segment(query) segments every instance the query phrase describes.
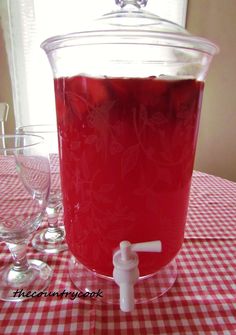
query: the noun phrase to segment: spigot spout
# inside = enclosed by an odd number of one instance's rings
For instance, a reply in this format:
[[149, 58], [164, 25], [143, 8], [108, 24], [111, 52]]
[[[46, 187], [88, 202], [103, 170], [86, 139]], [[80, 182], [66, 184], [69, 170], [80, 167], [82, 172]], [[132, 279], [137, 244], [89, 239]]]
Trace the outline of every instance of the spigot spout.
[[120, 309], [124, 312], [130, 312], [134, 310], [135, 303], [134, 294], [134, 286], [133, 284], [129, 285], [123, 283], [121, 284], [120, 285]]
[[113, 277], [115, 281], [119, 286], [120, 296], [120, 306], [121, 310], [125, 312], [129, 312], [133, 311], [135, 305], [134, 286], [139, 277], [138, 261], [138, 257], [136, 252], [161, 252], [162, 246], [160, 241], [156, 241], [132, 244], [128, 241], [122, 241], [120, 244], [120, 248], [113, 256], [113, 262], [114, 268], [113, 273]]
[[115, 281], [119, 287], [120, 295], [120, 309], [125, 312], [131, 312], [134, 308], [135, 301], [134, 298], [134, 286], [139, 277], [138, 263], [138, 259], [137, 254], [130, 251], [131, 244], [127, 241], [123, 241], [120, 245], [121, 249], [116, 252], [113, 257], [114, 270], [113, 271], [113, 277]]

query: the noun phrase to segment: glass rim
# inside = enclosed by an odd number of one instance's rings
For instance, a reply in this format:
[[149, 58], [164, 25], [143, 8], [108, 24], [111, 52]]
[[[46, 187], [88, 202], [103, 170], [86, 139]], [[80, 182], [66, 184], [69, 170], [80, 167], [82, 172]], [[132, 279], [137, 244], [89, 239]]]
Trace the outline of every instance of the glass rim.
[[[8, 152], [21, 150], [26, 148], [30, 148], [40, 144], [44, 144], [45, 142], [44, 138], [41, 136], [33, 134], [9, 134], [5, 135], [0, 135], [0, 153], [4, 153]], [[18, 146], [15, 143], [7, 147], [3, 147], [6, 141], [7, 140], [19, 138], [25, 138], [23, 137], [34, 138], [35, 140], [35, 142], [29, 144], [23, 145], [22, 144]]]
[[[32, 134], [32, 135], [36, 134], [51, 133], [57, 133], [57, 128], [56, 124], [34, 124], [30, 125], [27, 125], [18, 127], [17, 130], [18, 131], [28, 131], [28, 134]], [[44, 129], [43, 128], [44, 126], [46, 128], [48, 127], [49, 128], [51, 127], [56, 129]], [[29, 130], [32, 128], [36, 127], [35, 128], [40, 128], [35, 131], [36, 130]], [[41, 127], [42, 129], [40, 129]], [[23, 133], [22, 135], [24, 135]]]

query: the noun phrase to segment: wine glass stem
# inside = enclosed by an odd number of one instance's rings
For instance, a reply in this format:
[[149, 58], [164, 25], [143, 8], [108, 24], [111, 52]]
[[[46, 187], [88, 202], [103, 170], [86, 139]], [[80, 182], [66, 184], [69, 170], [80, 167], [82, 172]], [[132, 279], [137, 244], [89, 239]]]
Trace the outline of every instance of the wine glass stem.
[[14, 265], [13, 269], [16, 271], [22, 272], [27, 270], [29, 267], [26, 251], [27, 250], [28, 240], [24, 240], [23, 242], [17, 243], [12, 243], [6, 242], [7, 246], [11, 253], [13, 260]]
[[48, 226], [47, 230], [49, 235], [48, 236], [49, 238], [50, 234], [52, 238], [52, 234], [60, 234], [57, 236], [61, 236], [62, 233], [61, 228], [58, 227], [58, 219], [59, 213], [57, 212], [61, 209], [58, 208], [56, 209], [53, 210], [55, 211], [49, 213], [49, 210], [47, 214], [48, 218]]
[[58, 214], [56, 211], [52, 214], [48, 214], [48, 227], [52, 229], [53, 229], [57, 228], [58, 220]]

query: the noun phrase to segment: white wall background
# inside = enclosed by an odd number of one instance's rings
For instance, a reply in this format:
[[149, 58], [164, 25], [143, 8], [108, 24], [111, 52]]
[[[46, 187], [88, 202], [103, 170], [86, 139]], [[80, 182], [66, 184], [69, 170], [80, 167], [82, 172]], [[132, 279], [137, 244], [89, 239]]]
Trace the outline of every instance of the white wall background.
[[188, 10], [187, 29], [193, 33], [208, 38], [220, 46], [220, 52], [213, 61], [206, 81], [203, 104], [195, 168], [202, 171], [236, 181], [236, 19], [236, 0], [189, 0]]

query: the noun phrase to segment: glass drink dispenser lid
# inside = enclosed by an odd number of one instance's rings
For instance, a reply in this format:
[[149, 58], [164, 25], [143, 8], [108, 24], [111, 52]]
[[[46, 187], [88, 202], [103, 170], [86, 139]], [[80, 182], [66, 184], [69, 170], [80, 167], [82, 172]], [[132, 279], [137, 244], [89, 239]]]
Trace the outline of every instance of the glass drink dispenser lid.
[[[170, 21], [164, 19], [141, 8], [147, 4], [148, 0], [115, 0], [116, 4], [120, 6], [118, 10], [105, 14], [100, 18], [96, 20], [88, 28], [81, 31], [59, 36], [52, 37], [43, 42], [41, 46], [46, 52], [51, 60], [51, 64], [53, 68], [55, 76], [71, 75], [75, 75], [76, 69], [78, 73], [84, 73], [96, 76], [108, 75], [111, 76], [148, 76], [170, 75], [187, 76], [190, 71], [192, 76], [202, 81], [205, 77], [209, 63], [209, 59], [218, 52], [218, 48], [215, 44], [204, 38], [194, 36], [182, 27]], [[71, 64], [68, 64], [68, 51], [67, 47], [74, 47], [80, 45], [80, 49], [73, 48], [74, 58], [70, 57]], [[57, 65], [52, 61], [52, 57], [57, 57]], [[59, 55], [55, 55], [55, 51], [62, 48]], [[78, 58], [80, 61], [80, 66], [78, 63]], [[167, 66], [172, 63], [171, 67]]]

